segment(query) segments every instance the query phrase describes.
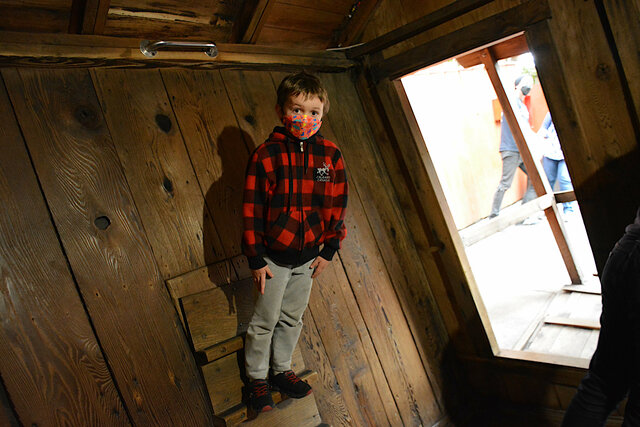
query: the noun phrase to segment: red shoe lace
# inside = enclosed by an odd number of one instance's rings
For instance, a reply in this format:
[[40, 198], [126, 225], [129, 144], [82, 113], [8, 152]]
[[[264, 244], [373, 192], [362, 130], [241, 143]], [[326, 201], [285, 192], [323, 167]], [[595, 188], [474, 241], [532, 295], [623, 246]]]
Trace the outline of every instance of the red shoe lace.
[[294, 384], [300, 381], [302, 380], [298, 377], [297, 377], [295, 373], [291, 370], [284, 373], [288, 381]]
[[254, 385], [254, 394], [256, 397], [260, 397], [266, 395], [268, 392], [268, 384], [266, 383], [262, 383]]

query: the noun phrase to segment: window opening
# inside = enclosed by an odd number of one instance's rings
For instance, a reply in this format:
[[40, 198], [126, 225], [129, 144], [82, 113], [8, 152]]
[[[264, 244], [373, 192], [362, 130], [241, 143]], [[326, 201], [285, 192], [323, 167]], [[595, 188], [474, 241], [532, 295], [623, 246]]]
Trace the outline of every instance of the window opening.
[[[466, 253], [482, 302], [477, 302], [479, 310], [485, 310], [500, 350], [499, 355], [579, 366], [584, 366], [595, 350], [599, 333], [600, 287], [591, 250], [561, 149], [537, 74], [534, 59], [522, 34], [498, 44], [456, 57], [405, 76], [401, 80], [432, 160]], [[514, 151], [525, 161], [521, 168], [517, 159], [512, 183], [503, 173], [506, 162], [513, 162], [513, 155], [504, 151]], [[507, 131], [515, 125], [510, 149], [500, 151], [504, 123], [508, 124]], [[500, 181], [506, 188], [498, 211], [492, 208]]]

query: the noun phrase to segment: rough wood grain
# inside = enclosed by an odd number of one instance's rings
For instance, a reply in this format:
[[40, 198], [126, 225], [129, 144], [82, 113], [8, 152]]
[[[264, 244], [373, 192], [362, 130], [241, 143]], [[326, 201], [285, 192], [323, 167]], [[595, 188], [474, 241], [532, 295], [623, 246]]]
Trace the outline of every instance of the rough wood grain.
[[241, 281], [228, 284], [203, 292], [182, 298], [181, 303], [185, 318], [195, 351], [199, 351], [218, 343], [244, 333], [247, 329], [253, 313], [254, 299], [254, 290], [253, 279], [246, 279]]
[[223, 82], [218, 71], [203, 72], [193, 71], [164, 70], [162, 76], [202, 192], [205, 196], [212, 220], [216, 226], [225, 255], [229, 257], [241, 253], [242, 219], [241, 211], [245, 169], [250, 154], [244, 142], [248, 138], [239, 127]]
[[125, 178], [87, 71], [20, 70], [20, 74], [2, 73], [10, 88], [10, 95], [56, 225], [92, 322], [132, 420], [136, 424], [157, 424], [192, 425], [211, 424], [213, 420], [206, 394], [177, 315], [162, 281]]
[[[76, 425], [129, 425], [129, 420], [75, 285], [49, 215], [3, 83], [0, 78], [0, 116], [3, 124], [0, 128], [0, 234], [0, 269], [2, 273], [0, 284], [0, 315], [3, 320], [0, 330], [0, 371], [2, 375], [0, 406], [0, 425], [18, 425], [16, 417], [25, 425], [71, 424]], [[7, 398], [5, 386], [11, 399], [12, 408]]]
[[280, 124], [275, 111], [276, 99], [276, 88], [269, 73], [254, 71], [228, 71], [224, 70], [221, 74], [240, 128], [243, 132], [247, 148], [251, 152], [266, 140], [275, 126]]
[[352, 425], [352, 419], [341, 390], [318, 332], [311, 310], [307, 310], [304, 315], [302, 332], [298, 343], [306, 368], [318, 373], [318, 380], [313, 386], [313, 395], [316, 401], [323, 423], [333, 426], [345, 426]]
[[354, 423], [358, 425], [396, 425], [401, 424], [400, 414], [392, 407], [396, 405], [385, 382], [378, 382], [378, 378], [384, 381], [384, 375], [374, 376], [373, 370], [381, 370], [375, 350], [362, 342], [361, 336], [370, 339], [361, 318], [354, 319], [353, 316], [359, 316], [355, 299], [350, 288], [342, 266], [339, 262], [332, 262], [315, 280], [309, 304], [312, 313], [326, 352], [332, 365], [337, 380]]
[[177, 122], [158, 71], [101, 70], [94, 73], [93, 78], [105, 117], [143, 224], [152, 247], [155, 258], [164, 278], [171, 278], [224, 258], [224, 253], [196, 177]]
[[[409, 285], [417, 273], [423, 275], [418, 265], [402, 264], [401, 257], [407, 257], [409, 250], [400, 242], [409, 240], [386, 234], [386, 227], [391, 227], [401, 235], [409, 230], [404, 230], [401, 218], [390, 206], [395, 202], [393, 195], [380, 190], [389, 187], [375, 156], [377, 152], [370, 143], [373, 138], [364, 126], [359, 127], [360, 131], [348, 128], [348, 123], [365, 121], [357, 96], [348, 79], [325, 75], [323, 78], [330, 94], [340, 101], [336, 103], [336, 117], [341, 117], [345, 121], [324, 120], [324, 131], [326, 136], [333, 140], [334, 130], [338, 133], [335, 139], [344, 153], [351, 184], [348, 216], [346, 220], [349, 238], [343, 242], [343, 249], [340, 255], [363, 317], [366, 323], [402, 417], [405, 424], [420, 423], [433, 423], [442, 416], [432, 387], [439, 391], [438, 343], [440, 338], [427, 335], [431, 323], [428, 316], [411, 320], [416, 329], [422, 333], [417, 339], [413, 337], [403, 310], [403, 306], [415, 315], [409, 304], [416, 306], [416, 301], [425, 297], [424, 287], [416, 287]], [[419, 340], [427, 360], [423, 361], [413, 339]], [[431, 317], [436, 309], [432, 297], [427, 292], [426, 297], [431, 297], [431, 312], [423, 313]], [[405, 302], [412, 301], [402, 306], [396, 293], [404, 293]], [[348, 166], [351, 158], [359, 160], [353, 167]], [[394, 289], [393, 279], [400, 289]], [[388, 268], [393, 269], [394, 274], [388, 273]]]
[[233, 282], [238, 280], [234, 270], [229, 261], [223, 261], [218, 263], [209, 265], [166, 281], [167, 288], [184, 325], [184, 320], [179, 302], [180, 298], [201, 292]]
[[[346, 158], [351, 181], [354, 185], [356, 197], [354, 214], [361, 217], [353, 225], [370, 223], [370, 231], [361, 225], [356, 231], [356, 242], [345, 241], [345, 245], [352, 245], [341, 255], [352, 284], [362, 286], [360, 294], [355, 294], [362, 299], [361, 305], [373, 304], [372, 309], [378, 304], [378, 300], [388, 302], [388, 307], [378, 307], [369, 316], [371, 330], [380, 331], [379, 327], [374, 326], [376, 319], [390, 321], [394, 329], [394, 340], [400, 340], [394, 346], [405, 355], [395, 354], [387, 367], [391, 372], [395, 363], [406, 367], [408, 382], [417, 381], [422, 385], [409, 387], [419, 405], [419, 412], [427, 421], [439, 418], [437, 398], [433, 394], [439, 395], [442, 384], [440, 373], [440, 363], [446, 335], [433, 294], [427, 285], [430, 281], [426, 276], [411, 238], [412, 233], [406, 224], [390, 179], [375, 143], [378, 139], [367, 127], [361, 126], [356, 130], [348, 129], [349, 120], [336, 122], [332, 120], [330, 125], [338, 132], [337, 141]], [[351, 121], [362, 122], [366, 120], [357, 93], [346, 78], [325, 75], [328, 87], [342, 101], [336, 106], [339, 116], [352, 117]], [[411, 377], [419, 368], [427, 373], [433, 391], [426, 386], [426, 381]], [[375, 257], [368, 258], [365, 253], [379, 250], [382, 256], [382, 263]], [[389, 343], [381, 336], [382, 341], [375, 347], [388, 349]], [[417, 346], [422, 362], [414, 359], [413, 345]], [[372, 247], [372, 251], [357, 251], [360, 244], [364, 247]], [[368, 282], [373, 280], [369, 272], [377, 274], [376, 285]], [[349, 159], [358, 159], [356, 165], [349, 167]], [[358, 208], [358, 194], [363, 206]], [[405, 330], [407, 322], [411, 331]]]

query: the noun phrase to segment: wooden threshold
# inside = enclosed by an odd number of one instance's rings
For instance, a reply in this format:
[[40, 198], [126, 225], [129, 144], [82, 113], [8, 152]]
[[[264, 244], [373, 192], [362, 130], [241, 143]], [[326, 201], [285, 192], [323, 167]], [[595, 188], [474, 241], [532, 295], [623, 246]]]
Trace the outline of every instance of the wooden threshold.
[[465, 246], [469, 246], [483, 239], [522, 221], [528, 217], [551, 206], [553, 199], [548, 193], [524, 204], [505, 209], [497, 217], [479, 222], [459, 231], [460, 236]]
[[0, 31], [0, 66], [22, 67], [72, 68], [95, 67], [118, 68], [141, 68], [174, 67], [198, 69], [243, 68], [273, 70], [290, 70], [304, 67], [320, 72], [342, 72], [354, 66], [355, 62], [345, 57], [345, 52], [336, 52], [278, 48], [243, 44], [217, 44], [219, 55], [215, 58], [211, 58], [201, 52], [160, 51], [155, 57], [147, 57], [140, 52], [140, 39], [92, 35], [27, 33]]
[[528, 351], [514, 350], [500, 349], [496, 356], [498, 358], [522, 360], [526, 361], [535, 362], [564, 366], [587, 369], [589, 365], [590, 359], [542, 353]]
[[548, 324], [552, 324], [565, 326], [569, 326], [581, 328], [599, 330], [600, 328], [600, 323], [597, 319], [573, 318], [557, 316], [549, 316], [544, 319], [544, 323]]

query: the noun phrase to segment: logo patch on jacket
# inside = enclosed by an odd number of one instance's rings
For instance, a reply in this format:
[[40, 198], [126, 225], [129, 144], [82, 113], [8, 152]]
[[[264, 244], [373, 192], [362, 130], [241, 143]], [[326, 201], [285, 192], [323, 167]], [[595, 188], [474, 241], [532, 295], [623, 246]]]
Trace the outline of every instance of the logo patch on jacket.
[[330, 167], [330, 163], [328, 166], [324, 161], [323, 163], [323, 167], [321, 168], [316, 168], [314, 172], [314, 180], [317, 182], [330, 182], [331, 179], [329, 171]]

